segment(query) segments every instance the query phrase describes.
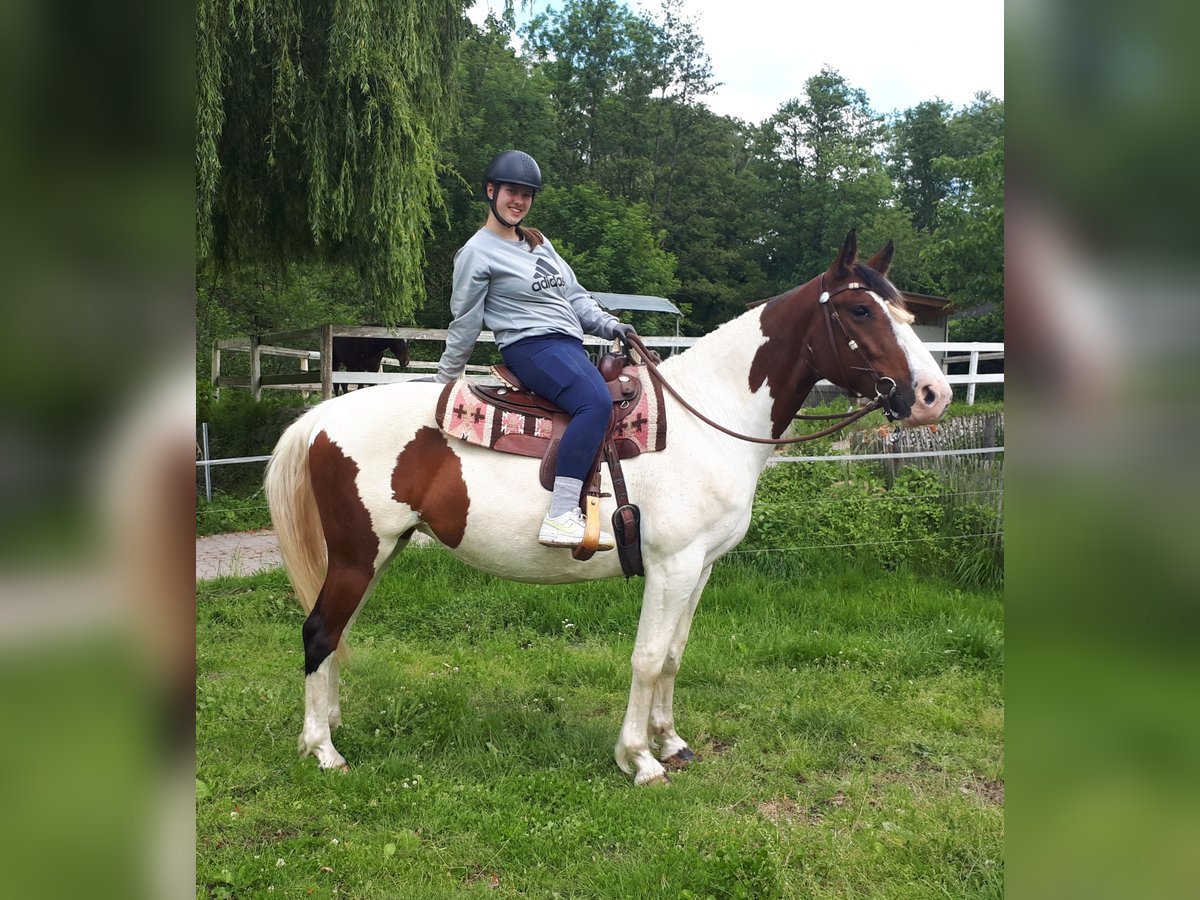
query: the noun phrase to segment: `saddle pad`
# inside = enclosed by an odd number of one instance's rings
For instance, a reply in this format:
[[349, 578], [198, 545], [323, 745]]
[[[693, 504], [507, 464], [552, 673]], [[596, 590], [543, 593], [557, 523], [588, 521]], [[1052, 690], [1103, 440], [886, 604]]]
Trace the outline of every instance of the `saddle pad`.
[[[506, 435], [518, 435], [550, 441], [553, 433], [553, 420], [548, 416], [522, 414], [496, 408], [473, 393], [467, 381], [461, 378], [444, 388], [437, 407], [438, 424], [444, 432], [463, 441], [485, 447], [494, 447], [499, 439]], [[614, 436], [632, 442], [642, 452], [660, 451], [666, 447], [666, 425], [661, 390], [651, 379], [645, 367], [635, 367], [643, 389], [636, 408], [618, 424]]]

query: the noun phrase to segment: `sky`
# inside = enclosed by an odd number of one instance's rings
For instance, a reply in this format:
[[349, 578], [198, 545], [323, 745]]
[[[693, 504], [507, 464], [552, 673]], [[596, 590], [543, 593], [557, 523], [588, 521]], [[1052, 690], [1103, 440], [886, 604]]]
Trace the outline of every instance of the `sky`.
[[[716, 113], [758, 123], [773, 114], [784, 102], [803, 95], [804, 82], [827, 65], [840, 73], [852, 87], [863, 89], [874, 112], [888, 114], [937, 97], [958, 108], [969, 104], [982, 89], [1003, 99], [1003, 0], [857, 0], [853, 4], [832, 0], [818, 3], [785, 0], [684, 0], [685, 15], [693, 20], [711, 60], [714, 80], [722, 84], [706, 103]], [[502, 0], [477, 0], [468, 17], [482, 23], [488, 8], [502, 9]], [[658, 0], [633, 0], [626, 5], [660, 19]], [[516, 0], [519, 24], [527, 20], [532, 12]], [[561, 8], [562, 2], [535, 1], [532, 9]]]

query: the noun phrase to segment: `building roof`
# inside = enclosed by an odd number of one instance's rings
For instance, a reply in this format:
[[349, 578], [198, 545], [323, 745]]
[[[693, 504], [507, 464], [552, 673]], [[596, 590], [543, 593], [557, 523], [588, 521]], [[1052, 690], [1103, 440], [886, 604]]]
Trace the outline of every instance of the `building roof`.
[[948, 298], [914, 292], [904, 291], [900, 291], [906, 303], [919, 305], [938, 309], [942, 309], [948, 306], [951, 302]]
[[665, 312], [682, 316], [681, 310], [667, 298], [657, 296], [599, 292], [592, 291], [591, 294], [601, 306], [607, 310], [626, 310], [660, 312]]

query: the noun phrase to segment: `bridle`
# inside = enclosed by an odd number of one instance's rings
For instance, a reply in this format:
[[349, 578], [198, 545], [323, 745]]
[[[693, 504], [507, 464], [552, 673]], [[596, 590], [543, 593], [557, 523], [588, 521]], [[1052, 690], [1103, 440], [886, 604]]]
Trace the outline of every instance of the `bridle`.
[[[840, 356], [836, 351], [837, 341], [833, 327], [836, 322], [850, 350], [858, 354], [865, 366], [853, 368], [869, 372], [875, 380], [875, 400], [890, 422], [902, 417], [894, 407], [898, 388], [894, 379], [879, 374], [862, 351], [857, 341], [851, 337], [840, 317], [830, 301], [841, 293], [853, 290], [869, 290], [866, 285], [856, 282], [850, 282], [832, 293], [825, 290], [825, 273], [821, 274], [821, 293], [818, 300], [819, 306], [824, 312], [826, 331], [841, 377], [841, 383], [848, 385], [850, 382]], [[881, 389], [886, 381], [892, 386], [885, 392]], [[865, 396], [855, 391], [855, 396]], [[810, 354], [812, 349], [809, 344]]]
[[[788, 438], [762, 438], [736, 432], [710, 419], [685, 400], [664, 377], [658, 369], [653, 352], [648, 349], [636, 333], [622, 338], [629, 347], [636, 350], [653, 379], [687, 410], [706, 424], [731, 437], [754, 443], [777, 445], [794, 444], [815, 440], [833, 433], [864, 417], [876, 409], [882, 409], [890, 421], [901, 417], [893, 408], [897, 384], [889, 377], [879, 375], [848, 332], [829, 302], [832, 298], [846, 291], [866, 288], [861, 283], [851, 282], [831, 294], [825, 291], [823, 273], [821, 279], [821, 292], [818, 302], [824, 313], [826, 332], [842, 375], [842, 383], [850, 384], [836, 348], [838, 344], [832, 325], [836, 322], [851, 350], [858, 353], [865, 364], [865, 369], [875, 377], [876, 396], [865, 406], [846, 414], [812, 415], [795, 415], [794, 420], [837, 420], [834, 424], [812, 433]], [[885, 395], [881, 389], [886, 381], [892, 385]]]

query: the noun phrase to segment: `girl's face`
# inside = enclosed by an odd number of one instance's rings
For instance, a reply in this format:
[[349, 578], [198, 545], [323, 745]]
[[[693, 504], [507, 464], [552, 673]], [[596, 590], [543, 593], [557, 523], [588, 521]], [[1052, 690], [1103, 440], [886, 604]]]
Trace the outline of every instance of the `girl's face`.
[[493, 184], [492, 188], [497, 208], [508, 222], [515, 224], [519, 223], [527, 214], [533, 203], [534, 191], [528, 186], [500, 183], [499, 185]]

